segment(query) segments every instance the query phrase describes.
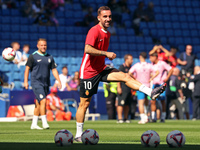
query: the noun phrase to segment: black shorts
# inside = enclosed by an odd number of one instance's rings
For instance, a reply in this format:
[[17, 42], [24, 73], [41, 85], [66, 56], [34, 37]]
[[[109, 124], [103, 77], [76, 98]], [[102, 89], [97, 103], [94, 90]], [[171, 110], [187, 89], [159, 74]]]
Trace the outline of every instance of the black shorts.
[[88, 98], [97, 93], [98, 87], [100, 81], [107, 82], [108, 82], [107, 79], [108, 76], [115, 68], [106, 67], [102, 72], [95, 76], [91, 78], [87, 79], [80, 79], [80, 97], [84, 98]]
[[122, 92], [122, 94], [120, 95], [118, 95], [118, 106], [130, 105], [130, 104], [133, 99], [131, 92]]
[[32, 86], [32, 89], [36, 97], [36, 98], [38, 101], [39, 102], [45, 98], [46, 98], [46, 97], [49, 92], [49, 87], [47, 86], [40, 86], [36, 85], [38, 86]]

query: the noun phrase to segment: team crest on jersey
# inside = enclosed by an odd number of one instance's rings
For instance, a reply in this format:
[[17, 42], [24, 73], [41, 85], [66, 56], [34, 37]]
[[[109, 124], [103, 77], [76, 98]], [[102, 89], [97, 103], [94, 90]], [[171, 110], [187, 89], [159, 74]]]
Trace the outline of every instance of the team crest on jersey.
[[51, 63], [51, 59], [49, 57], [48, 62]]
[[41, 93], [39, 96], [42, 100], [43, 96]]
[[88, 97], [89, 94], [89, 91], [87, 89], [85, 93]]
[[125, 101], [123, 100], [121, 100], [121, 105], [124, 105]]

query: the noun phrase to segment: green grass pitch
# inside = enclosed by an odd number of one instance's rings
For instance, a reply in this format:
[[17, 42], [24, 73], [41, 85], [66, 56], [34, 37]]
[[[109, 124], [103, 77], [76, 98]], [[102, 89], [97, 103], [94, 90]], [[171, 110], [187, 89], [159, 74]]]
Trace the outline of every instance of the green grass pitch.
[[[1, 122], [0, 125], [0, 150], [6, 149], [7, 150], [23, 149], [26, 150], [41, 150], [39, 149], [46, 150], [64, 149], [73, 150], [91, 150], [89, 149], [98, 150], [133, 150], [154, 149], [156, 148], [147, 148], [142, 146], [140, 142], [140, 137], [142, 133], [148, 130], [155, 130], [160, 136], [161, 140], [160, 144], [156, 149], [161, 149], [163, 150], [168, 149], [172, 149], [167, 146], [166, 141], [166, 137], [169, 132], [173, 130], [179, 130], [185, 135], [186, 139], [186, 145], [180, 149], [187, 150], [200, 150], [200, 121], [188, 121], [184, 120], [180, 121], [171, 120], [167, 120], [166, 123], [150, 123], [143, 125], [138, 125], [136, 119], [129, 124], [117, 124], [115, 119], [110, 121], [106, 120], [104, 121], [89, 121], [85, 122], [84, 129], [95, 129], [99, 134], [100, 139], [98, 145], [84, 145], [81, 143], [74, 143], [73, 145], [66, 147], [57, 147], [54, 142], [54, 136], [57, 131], [62, 129], [66, 129], [72, 132], [75, 137], [75, 121], [49, 122], [50, 129], [46, 130], [30, 130], [31, 121], [23, 122], [24, 121], [7, 123]], [[39, 122], [40, 127], [42, 122]]]

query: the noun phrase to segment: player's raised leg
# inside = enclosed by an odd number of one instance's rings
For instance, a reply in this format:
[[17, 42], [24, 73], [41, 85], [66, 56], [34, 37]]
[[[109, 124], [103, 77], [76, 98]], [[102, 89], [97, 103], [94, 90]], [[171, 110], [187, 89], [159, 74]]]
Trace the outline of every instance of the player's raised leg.
[[129, 74], [121, 72], [120, 72], [116, 69], [115, 69], [108, 75], [107, 79], [108, 81], [112, 81], [125, 82], [126, 85], [131, 88], [135, 90], [138, 90], [146, 94], [151, 97], [151, 98], [155, 100], [161, 93], [165, 90], [166, 84], [164, 84], [161, 86], [154, 89], [152, 89], [148, 87], [143, 84], [142, 84], [138, 81], [132, 78]]
[[80, 98], [80, 103], [76, 113], [76, 130], [77, 128], [76, 132], [75, 141], [80, 142], [81, 142], [81, 136], [83, 132], [83, 128], [85, 116], [86, 111], [89, 106], [91, 100], [91, 96], [90, 98]]

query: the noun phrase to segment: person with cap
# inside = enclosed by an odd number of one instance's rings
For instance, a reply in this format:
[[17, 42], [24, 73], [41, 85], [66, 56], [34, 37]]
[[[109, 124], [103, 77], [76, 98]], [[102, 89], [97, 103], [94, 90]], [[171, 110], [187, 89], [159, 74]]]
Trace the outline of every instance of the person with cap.
[[50, 93], [51, 94], [47, 95], [46, 100], [47, 98], [46, 106], [47, 114], [46, 112], [47, 116], [47, 120], [50, 121], [54, 121], [54, 115], [56, 120], [56, 121], [71, 120], [71, 117], [72, 113], [70, 112], [65, 112], [65, 107], [60, 98], [57, 94], [58, 91], [56, 87], [52, 87], [50, 91]]
[[[104, 91], [104, 95], [106, 99], [106, 106], [108, 117], [108, 119], [116, 119], [116, 104], [115, 106], [117, 95], [117, 82], [108, 82], [110, 83], [104, 82], [103, 85]], [[105, 61], [105, 65], [108, 67], [113, 67], [113, 64], [111, 60], [107, 59]]]

